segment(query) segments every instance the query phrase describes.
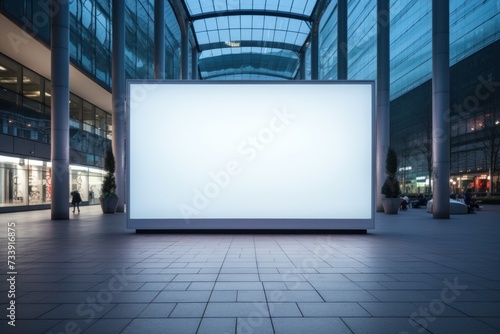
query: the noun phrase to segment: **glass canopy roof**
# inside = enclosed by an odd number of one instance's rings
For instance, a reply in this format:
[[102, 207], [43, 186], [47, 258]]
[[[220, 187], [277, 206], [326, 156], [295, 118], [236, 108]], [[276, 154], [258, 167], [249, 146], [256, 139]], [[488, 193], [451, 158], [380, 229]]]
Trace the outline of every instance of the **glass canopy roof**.
[[184, 5], [200, 52], [198, 65], [202, 79], [258, 78], [285, 79], [293, 79], [297, 73], [300, 61], [300, 55], [309, 39], [313, 22], [313, 14], [318, 6], [327, 4], [331, 1], [319, 0], [216, 0], [212, 1], [200, 0], [184, 0]]

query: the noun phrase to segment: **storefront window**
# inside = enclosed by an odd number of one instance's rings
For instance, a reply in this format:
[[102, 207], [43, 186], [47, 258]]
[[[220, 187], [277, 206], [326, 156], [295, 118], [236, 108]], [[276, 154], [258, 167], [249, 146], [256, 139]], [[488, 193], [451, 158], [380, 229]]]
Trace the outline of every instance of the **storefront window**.
[[0, 195], [0, 205], [4, 206], [11, 205], [28, 205], [28, 177], [26, 159], [4, 157], [0, 157], [0, 182], [3, 186]]
[[77, 190], [80, 194], [82, 201], [88, 201], [88, 168], [73, 166], [70, 169], [70, 192]]
[[[0, 155], [0, 207], [13, 206], [20, 206], [50, 204], [52, 195], [51, 163], [47, 161], [9, 157]], [[79, 191], [83, 201], [92, 204], [98, 204], [104, 171], [98, 169], [79, 166], [70, 165], [70, 192], [75, 190]]]
[[33, 164], [29, 166], [29, 177], [28, 181], [29, 191], [29, 204], [31, 205], [38, 204], [42, 204], [42, 167]]

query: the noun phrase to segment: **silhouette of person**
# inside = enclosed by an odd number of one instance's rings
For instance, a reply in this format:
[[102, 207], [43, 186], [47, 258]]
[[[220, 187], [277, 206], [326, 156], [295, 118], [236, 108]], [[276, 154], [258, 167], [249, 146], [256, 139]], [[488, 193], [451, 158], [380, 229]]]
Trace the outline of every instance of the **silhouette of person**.
[[79, 205], [82, 200], [82, 199], [78, 191], [76, 189], [75, 191], [71, 192], [72, 197], [72, 201], [71, 202], [73, 205], [73, 214], [75, 211], [75, 206], [78, 210], [78, 212], [80, 212]]

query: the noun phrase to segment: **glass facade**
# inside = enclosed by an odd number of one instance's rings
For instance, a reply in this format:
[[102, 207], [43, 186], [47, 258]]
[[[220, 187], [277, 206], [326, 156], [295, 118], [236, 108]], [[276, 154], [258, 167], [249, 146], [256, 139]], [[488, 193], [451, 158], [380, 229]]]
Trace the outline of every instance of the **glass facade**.
[[[499, 94], [484, 89], [499, 78], [500, 2], [496, 1], [470, 1], [450, 0], [450, 52], [451, 80], [450, 93], [451, 109], [449, 117], [451, 132], [451, 190], [459, 192], [469, 187], [478, 192], [489, 190], [500, 191], [499, 177], [500, 159], [494, 157], [500, 155], [500, 123], [498, 114], [500, 107]], [[430, 179], [432, 163], [432, 88], [431, 84], [432, 60], [431, 1], [397, 1], [390, 1], [390, 19], [391, 145], [397, 149], [400, 161], [400, 174], [405, 192], [427, 192], [431, 190]], [[348, 2], [348, 79], [376, 79], [376, 1], [365, 1]], [[325, 12], [320, 27], [320, 79], [331, 80], [337, 78], [337, 2], [332, 1]], [[481, 96], [477, 97], [478, 88]]]
[[[348, 60], [348, 79], [353, 80], [376, 80], [376, 1], [363, 0], [361, 1], [352, 1], [348, 2], [348, 27], [347, 46], [346, 48]], [[320, 26], [320, 57], [319, 78], [325, 80], [337, 80], [337, 1], [332, 1], [325, 11]]]
[[[497, 122], [500, 102], [493, 92], [485, 90], [488, 82], [500, 77], [498, 61], [499, 57], [500, 23], [500, 4], [494, 1], [478, 2], [467, 2], [452, 0], [450, 6], [450, 110], [448, 119], [451, 131], [451, 176], [450, 185], [451, 191], [458, 194], [470, 187], [476, 192], [500, 191], [496, 171], [500, 170], [500, 161], [488, 161], [499, 150], [500, 140], [487, 139], [500, 136], [500, 127]], [[431, 81], [432, 61], [431, 2], [415, 2], [393, 1], [391, 7], [391, 143], [397, 149], [401, 160], [401, 176], [405, 181], [405, 191], [418, 192], [431, 191], [430, 185], [432, 161], [432, 85]]]
[[[0, 114], [0, 133], [41, 143], [50, 144], [50, 81], [10, 59], [0, 54]], [[104, 154], [111, 145], [111, 115], [74, 94], [70, 94], [70, 147], [73, 152], [85, 156], [84, 161], [91, 166], [102, 165]]]
[[[154, 78], [154, 0], [141, 1], [131, 0], [126, 0], [125, 19], [126, 38], [125, 55], [125, 69], [127, 78]], [[168, 1], [165, 1], [165, 21], [166, 25], [165, 30], [165, 78], [170, 79], [176, 79], [180, 78], [180, 39], [181, 34], [173, 11]], [[108, 55], [110, 59], [111, 52]]]
[[[70, 2], [70, 57], [72, 63], [107, 89], [111, 89], [111, 40], [112, 25], [111, 14], [111, 0], [75, 0]], [[126, 48], [125, 61], [127, 78], [153, 78], [154, 64], [154, 49], [153, 45], [154, 35], [154, 0], [139, 1], [127, 0], [125, 24], [126, 28]], [[49, 1], [16, 1], [0, 0], [0, 11], [31, 33], [37, 39], [50, 46], [50, 11], [48, 7]], [[180, 75], [180, 31], [171, 4], [166, 0], [165, 5], [165, 48], [166, 54], [165, 59], [166, 79], [178, 79]]]
[[[410, 1], [392, 0], [390, 4], [390, 32], [391, 40], [390, 44], [391, 56], [390, 64], [391, 70], [391, 100], [421, 84], [431, 78], [432, 33], [431, 14], [431, 1]], [[483, 1], [485, 2], [450, 0], [450, 65], [453, 65], [500, 38], [500, 3], [496, 1]], [[376, 79], [376, 23], [377, 17], [375, 1], [363, 0], [364, 1], [348, 2], [348, 79], [358, 80]], [[320, 78], [327, 80], [336, 79], [337, 27], [337, 1], [332, 1], [325, 12], [320, 27]]]

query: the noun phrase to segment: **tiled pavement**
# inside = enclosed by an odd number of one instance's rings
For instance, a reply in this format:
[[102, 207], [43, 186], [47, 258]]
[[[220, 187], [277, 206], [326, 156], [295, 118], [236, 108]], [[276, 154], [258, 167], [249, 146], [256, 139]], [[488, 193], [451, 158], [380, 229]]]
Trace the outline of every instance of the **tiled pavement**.
[[[410, 209], [397, 215], [376, 214], [376, 228], [365, 235], [323, 234], [137, 234], [125, 228], [124, 214], [102, 215], [98, 206], [82, 207], [81, 215], [72, 215], [70, 221], [50, 221], [50, 211], [0, 214], [1, 276], [0, 286], [2, 315], [0, 322], [0, 333], [287, 333], [397, 333], [500, 333], [500, 206], [486, 206], [476, 214], [452, 216], [450, 220], [435, 220], [423, 209]], [[7, 226], [8, 222], [16, 222], [16, 327], [9, 327], [6, 308], [8, 299], [7, 271]]]

